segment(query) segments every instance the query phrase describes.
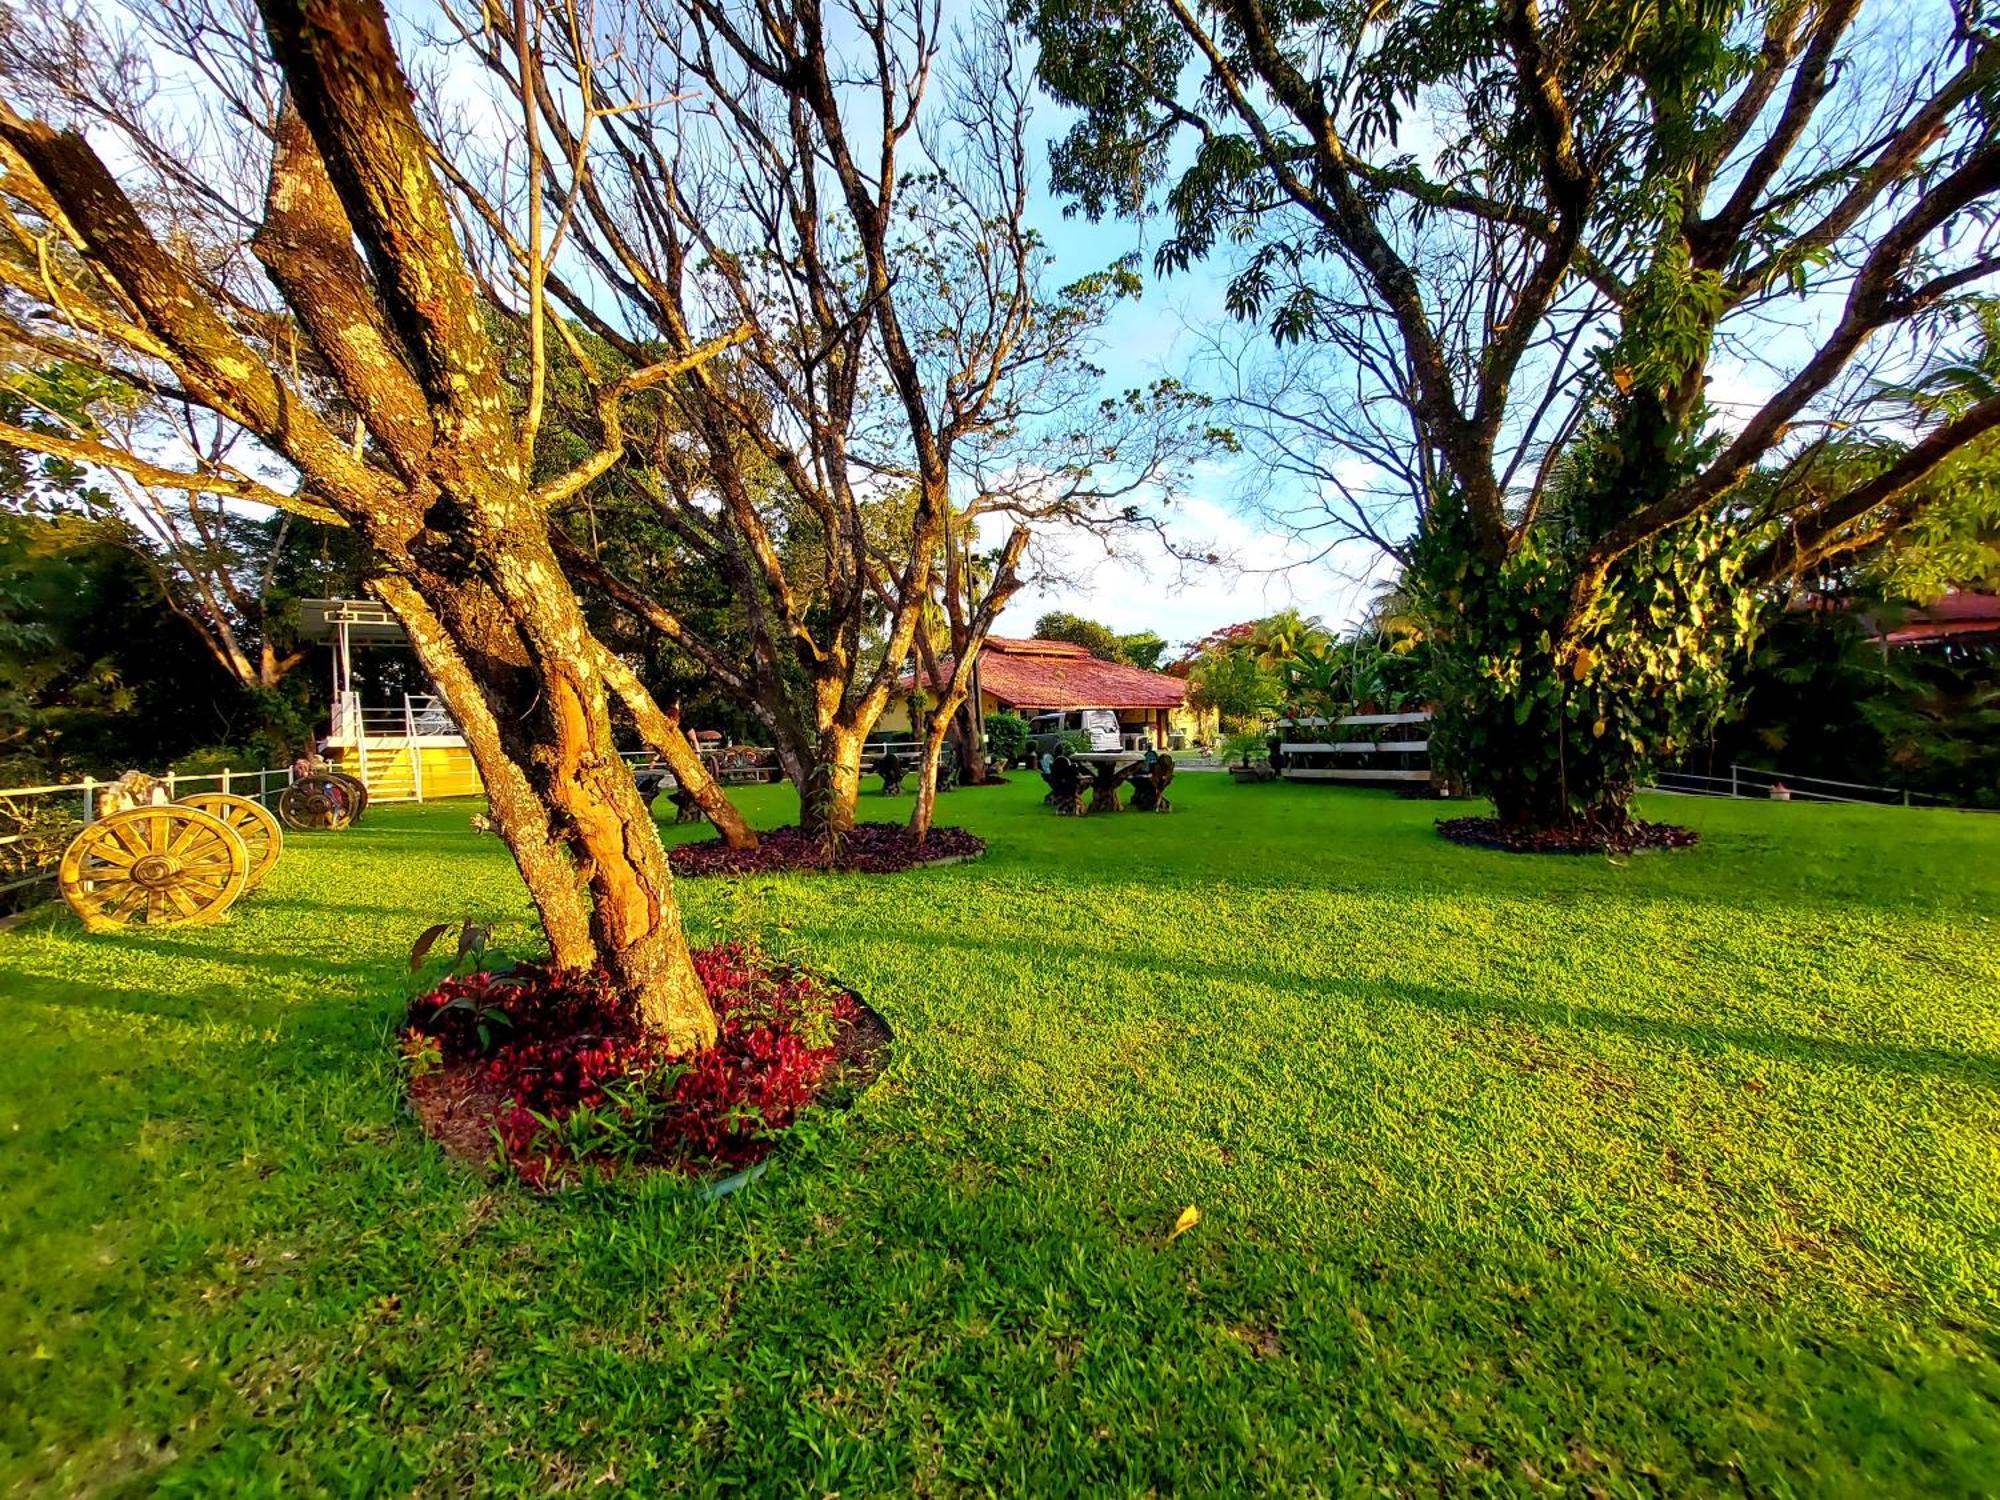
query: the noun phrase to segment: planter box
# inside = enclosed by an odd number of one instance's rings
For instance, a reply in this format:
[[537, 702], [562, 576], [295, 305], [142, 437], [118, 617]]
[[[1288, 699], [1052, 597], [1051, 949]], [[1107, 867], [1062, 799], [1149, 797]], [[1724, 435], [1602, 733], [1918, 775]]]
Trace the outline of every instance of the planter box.
[[1265, 762], [1248, 766], [1232, 765], [1226, 767], [1233, 779], [1239, 783], [1262, 782], [1274, 781], [1277, 777], [1277, 772]]

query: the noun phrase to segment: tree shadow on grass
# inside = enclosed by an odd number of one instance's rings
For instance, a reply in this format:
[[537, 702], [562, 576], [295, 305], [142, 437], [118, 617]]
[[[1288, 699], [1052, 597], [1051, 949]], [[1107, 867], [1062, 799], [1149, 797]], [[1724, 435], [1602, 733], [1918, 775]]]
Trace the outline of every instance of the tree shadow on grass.
[[1444, 1015], [1479, 1020], [1501, 1019], [1543, 1030], [1593, 1031], [1618, 1036], [1661, 1050], [1712, 1056], [1735, 1050], [1806, 1067], [1860, 1068], [1913, 1077], [1933, 1077], [2000, 1090], [2000, 1056], [1976, 1051], [1824, 1037], [1777, 1029], [1659, 1017], [1382, 979], [1305, 975], [1275, 966], [1224, 960], [1203, 961], [1191, 970], [1180, 958], [1171, 964], [1111, 947], [1059, 941], [1049, 936], [1028, 942], [932, 932], [922, 938], [924, 948], [949, 947], [977, 962], [1001, 954], [1027, 965], [1046, 964], [1054, 953], [1065, 963], [1109, 964], [1179, 990], [1198, 989], [1205, 978], [1310, 996], [1337, 996], [1367, 1009], [1387, 1001]]

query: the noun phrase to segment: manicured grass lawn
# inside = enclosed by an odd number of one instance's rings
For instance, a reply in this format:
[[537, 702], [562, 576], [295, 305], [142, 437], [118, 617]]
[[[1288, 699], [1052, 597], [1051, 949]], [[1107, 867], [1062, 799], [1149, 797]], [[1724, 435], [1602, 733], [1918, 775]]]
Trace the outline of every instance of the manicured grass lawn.
[[[947, 798], [943, 813], [991, 839], [984, 863], [901, 876], [683, 884], [697, 937], [751, 929], [860, 986], [899, 1031], [894, 1069], [852, 1113], [807, 1131], [749, 1189], [711, 1205], [676, 1180], [586, 1189], [551, 1203], [447, 1165], [403, 1116], [387, 1037], [408, 992], [403, 954], [425, 924], [468, 912], [527, 942], [527, 906], [499, 843], [468, 831], [469, 804], [377, 809], [351, 833], [297, 837], [269, 883], [217, 930], [96, 939], [51, 913], [0, 939], [0, 1488], [455, 1493], [465, 1488], [741, 1492], [1209, 1492], [1993, 1494], [2000, 1475], [2000, 817], [1673, 801], [1651, 807], [1702, 829], [1697, 851], [1605, 860], [1524, 859], [1448, 846], [1429, 830], [1437, 809], [1375, 794], [1186, 776], [1172, 817], [1056, 821], [1033, 779]], [[743, 797], [759, 822], [787, 821], [791, 798], [765, 789]], [[1165, 1242], [1184, 1204], [1199, 1226]]]

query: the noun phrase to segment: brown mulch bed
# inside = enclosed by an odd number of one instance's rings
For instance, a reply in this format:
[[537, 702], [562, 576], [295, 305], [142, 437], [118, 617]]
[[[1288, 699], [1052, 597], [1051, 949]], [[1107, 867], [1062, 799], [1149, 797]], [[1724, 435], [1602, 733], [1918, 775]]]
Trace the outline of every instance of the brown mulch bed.
[[1631, 853], [1649, 849], [1692, 847], [1698, 840], [1697, 832], [1684, 827], [1633, 819], [1613, 827], [1579, 824], [1568, 828], [1529, 830], [1504, 825], [1494, 817], [1464, 817], [1437, 820], [1436, 827], [1442, 836], [1459, 844], [1504, 852], [1578, 855]]
[[839, 858], [830, 866], [822, 840], [795, 827], [762, 832], [755, 850], [732, 849], [718, 839], [677, 845], [669, 853], [674, 875], [687, 877], [795, 872], [821, 872], [886, 874], [977, 858], [986, 852], [985, 841], [959, 827], [935, 827], [921, 844], [905, 824], [872, 822], [857, 824], [843, 839]]

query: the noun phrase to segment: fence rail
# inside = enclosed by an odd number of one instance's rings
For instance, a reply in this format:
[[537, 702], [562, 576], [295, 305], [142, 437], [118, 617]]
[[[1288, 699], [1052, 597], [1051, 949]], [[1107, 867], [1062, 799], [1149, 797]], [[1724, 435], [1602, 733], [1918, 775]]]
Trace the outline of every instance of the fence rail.
[[1660, 772], [1649, 790], [1685, 795], [1767, 800], [1773, 798], [1858, 805], [1953, 806], [1948, 798], [1907, 789], [1802, 775], [1731, 763], [1727, 775], [1710, 775], [1685, 772]]
[[[292, 778], [288, 767], [247, 770], [225, 769], [219, 772], [190, 775], [168, 772], [159, 778], [171, 801], [192, 792], [212, 790], [248, 797], [269, 807]], [[42, 800], [59, 805], [75, 798], [75, 822], [85, 825], [96, 820], [96, 794], [116, 780], [85, 777], [75, 782], [14, 788], [0, 788], [0, 805]], [[0, 884], [0, 896], [52, 881], [58, 865], [55, 861]], [[29, 834], [0, 834], [0, 849], [27, 841]]]

